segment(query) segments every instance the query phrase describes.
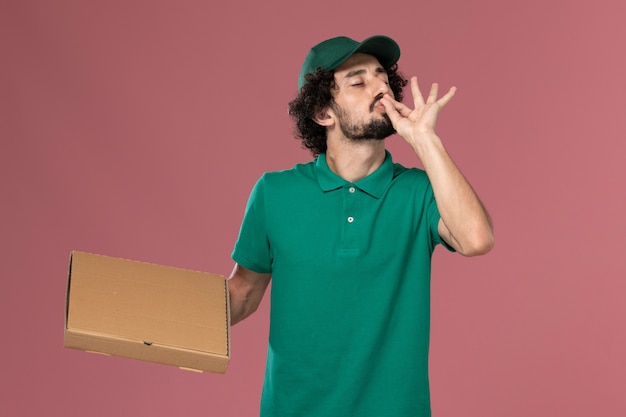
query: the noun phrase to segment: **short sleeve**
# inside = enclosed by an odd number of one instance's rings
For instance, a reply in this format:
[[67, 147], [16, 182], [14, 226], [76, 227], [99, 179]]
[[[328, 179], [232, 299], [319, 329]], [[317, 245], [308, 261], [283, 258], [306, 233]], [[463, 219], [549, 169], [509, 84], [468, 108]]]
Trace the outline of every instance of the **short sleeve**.
[[235, 262], [244, 267], [258, 273], [271, 273], [271, 262], [270, 247], [268, 238], [266, 217], [265, 212], [265, 177], [263, 176], [258, 180], [249, 197], [245, 211], [238, 238], [231, 256]]
[[439, 233], [438, 228], [439, 221], [441, 217], [439, 212], [432, 187], [429, 183], [426, 200], [427, 202], [427, 206], [426, 210], [430, 233], [431, 237], [431, 241], [433, 242], [433, 247], [438, 244], [442, 244], [445, 248], [452, 252], [455, 252], [455, 249], [451, 246], [443, 239], [441, 237]]

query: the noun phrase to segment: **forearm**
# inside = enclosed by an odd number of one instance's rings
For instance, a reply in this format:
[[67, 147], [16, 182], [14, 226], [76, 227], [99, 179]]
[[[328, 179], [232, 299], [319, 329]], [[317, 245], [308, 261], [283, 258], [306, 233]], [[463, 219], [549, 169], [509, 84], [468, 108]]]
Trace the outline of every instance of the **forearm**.
[[236, 264], [228, 280], [228, 285], [230, 300], [230, 323], [233, 325], [241, 321], [256, 311], [262, 299], [270, 280], [270, 274], [257, 274]]
[[229, 281], [230, 309], [230, 321], [231, 325], [234, 325], [241, 321], [254, 312], [255, 308], [249, 306], [249, 302], [236, 290], [233, 289], [232, 281]]
[[476, 193], [447, 152], [440, 138], [434, 133], [429, 133], [422, 136], [411, 145], [424, 166], [432, 185], [438, 208], [443, 222], [449, 233], [449, 237], [443, 236], [459, 253], [469, 256], [483, 254], [489, 251], [493, 246], [494, 242], [492, 222], [488, 213]]

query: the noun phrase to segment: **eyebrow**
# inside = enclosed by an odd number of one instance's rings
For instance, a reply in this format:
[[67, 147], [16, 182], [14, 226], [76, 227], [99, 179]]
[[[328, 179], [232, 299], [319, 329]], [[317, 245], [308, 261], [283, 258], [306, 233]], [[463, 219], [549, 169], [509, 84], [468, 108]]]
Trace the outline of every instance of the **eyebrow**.
[[365, 73], [365, 69], [359, 69], [357, 70], [351, 71], [346, 74], [344, 78], [349, 78], [358, 75], [363, 74]]
[[[349, 78], [358, 75], [364, 74], [367, 71], [364, 69], [356, 69], [358, 70], [351, 71], [347, 73], [344, 77], [345, 78]], [[385, 72], [384, 68], [382, 67], [377, 67], [375, 70], [376, 74], [377, 73]]]

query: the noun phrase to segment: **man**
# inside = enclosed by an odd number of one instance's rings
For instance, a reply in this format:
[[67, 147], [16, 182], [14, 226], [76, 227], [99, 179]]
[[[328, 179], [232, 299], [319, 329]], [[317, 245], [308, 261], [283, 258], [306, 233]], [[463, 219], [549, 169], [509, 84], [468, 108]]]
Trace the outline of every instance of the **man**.
[[[290, 104], [290, 113], [295, 120], [298, 136], [316, 159], [282, 172], [264, 173], [251, 193], [233, 255], [236, 264], [229, 281], [233, 325], [255, 311], [272, 277], [270, 328], [266, 374], [261, 403], [261, 416], [352, 416], [430, 416], [428, 359], [431, 256], [437, 243], [466, 256], [485, 254], [494, 246], [491, 219], [473, 190], [449, 156], [434, 129], [438, 113], [454, 97], [454, 87], [439, 99], [435, 83], [424, 101], [414, 76], [411, 80], [414, 110], [399, 102], [406, 82], [396, 71], [401, 49], [391, 38], [376, 35], [360, 43], [345, 37], [329, 39], [310, 49], [300, 74], [298, 96]], [[382, 140], [396, 131], [405, 140], [425, 167], [425, 171], [394, 164]]]

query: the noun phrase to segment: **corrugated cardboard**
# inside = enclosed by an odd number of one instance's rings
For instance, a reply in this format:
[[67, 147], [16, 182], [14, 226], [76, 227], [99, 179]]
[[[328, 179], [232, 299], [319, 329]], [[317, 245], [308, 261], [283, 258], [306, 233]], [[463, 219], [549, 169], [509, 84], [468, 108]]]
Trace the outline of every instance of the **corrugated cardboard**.
[[71, 254], [66, 308], [65, 347], [166, 364], [193, 370], [225, 373], [229, 360], [229, 303], [227, 283], [224, 276], [74, 251]]

